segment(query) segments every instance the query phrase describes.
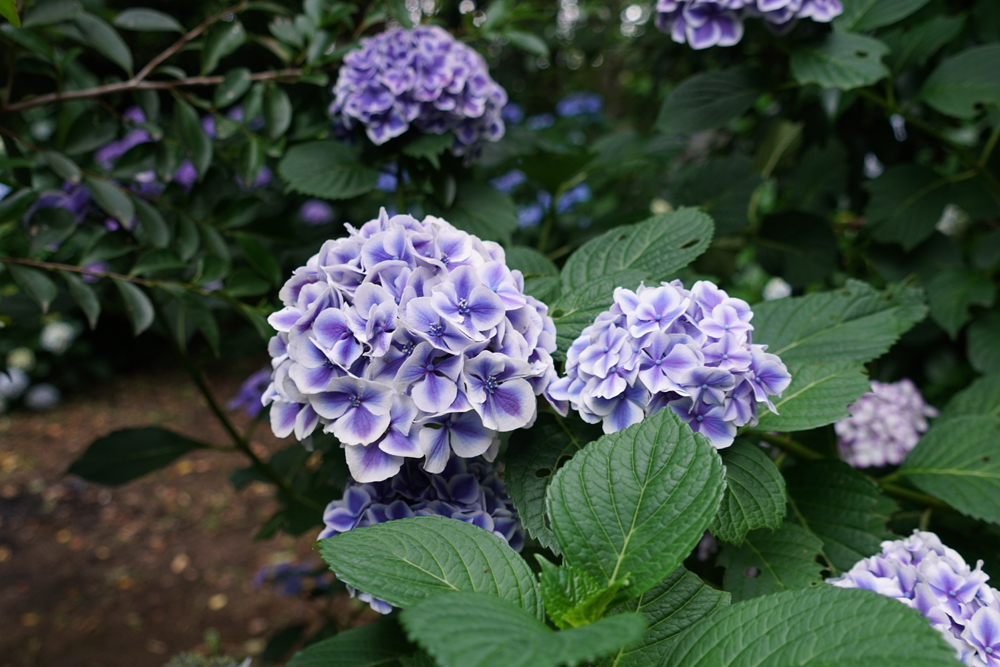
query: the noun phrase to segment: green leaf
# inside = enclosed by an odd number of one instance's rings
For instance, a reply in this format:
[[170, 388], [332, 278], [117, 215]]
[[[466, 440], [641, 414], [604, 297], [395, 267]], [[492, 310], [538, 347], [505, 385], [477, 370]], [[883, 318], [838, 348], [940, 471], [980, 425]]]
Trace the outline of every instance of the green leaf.
[[823, 541], [823, 552], [835, 569], [834, 574], [849, 570], [855, 563], [878, 552], [884, 529], [884, 522], [877, 535], [870, 532], [873, 523], [878, 523], [874, 514], [880, 490], [867, 476], [843, 462], [827, 460], [801, 463], [788, 470], [786, 474], [790, 507], [789, 517]]
[[456, 227], [485, 240], [507, 243], [512, 232], [517, 229], [517, 218], [516, 205], [510, 197], [484, 183], [464, 182], [459, 185], [453, 206], [438, 214]]
[[994, 416], [1000, 416], [1000, 374], [993, 374], [978, 379], [967, 388], [955, 395], [947, 404], [941, 414], [941, 419], [967, 415]]
[[975, 321], [968, 329], [966, 338], [968, 359], [973, 368], [978, 372], [984, 374], [1000, 372], [1000, 338], [997, 334], [1000, 329], [1000, 313], [993, 312]]
[[0, 0], [0, 16], [3, 16], [11, 24], [16, 28], [20, 27], [21, 23], [17, 13], [16, 0]]
[[697, 74], [686, 79], [670, 92], [661, 107], [657, 121], [657, 127], [662, 132], [670, 134], [686, 134], [719, 127], [744, 113], [764, 90], [755, 76], [745, 67], [736, 67], [731, 69]]
[[411, 650], [401, 628], [394, 617], [386, 617], [372, 624], [341, 632], [332, 637], [307, 646], [293, 655], [285, 667], [399, 667], [399, 660], [403, 655]]
[[760, 421], [756, 428], [760, 430], [790, 432], [807, 430], [830, 424], [848, 416], [847, 406], [872, 389], [863, 365], [857, 362], [841, 361], [821, 364], [793, 364], [789, 369], [792, 374], [792, 382], [779, 398], [773, 399], [777, 414], [764, 407], [760, 408]]
[[265, 124], [271, 139], [276, 140], [285, 134], [291, 124], [292, 118], [292, 106], [288, 95], [279, 85], [270, 85], [267, 89], [264, 106], [264, 112]]
[[72, 20], [80, 15], [83, 11], [82, 5], [75, 0], [52, 0], [44, 3], [34, 3], [30, 10], [25, 12], [24, 19], [22, 25], [26, 28], [56, 24]]
[[565, 352], [586, 327], [593, 323], [596, 316], [607, 309], [613, 303], [613, 294], [616, 287], [627, 286], [634, 289], [647, 275], [641, 271], [635, 270], [627, 270], [597, 278], [576, 287], [570, 293], [561, 295], [552, 305], [550, 311], [557, 328], [557, 341], [559, 352], [557, 356], [564, 357]]
[[255, 273], [249, 269], [241, 268], [233, 272], [228, 279], [226, 287], [228, 293], [234, 297], [247, 297], [258, 296], [267, 293], [270, 289], [270, 283], [262, 279]]
[[768, 216], [764, 219], [761, 227], [756, 256], [759, 263], [768, 273], [781, 276], [792, 286], [801, 288], [824, 279], [837, 268], [839, 259], [837, 239], [825, 218], [795, 211], [790, 211]]
[[709, 530], [718, 539], [738, 545], [742, 542], [748, 532], [763, 528], [777, 529], [782, 523], [785, 513], [785, 481], [773, 462], [758, 445], [739, 438], [732, 446], [721, 451], [726, 475], [726, 489], [718, 512]]
[[716, 514], [724, 489], [724, 473], [719, 455], [703, 436], [697, 436], [672, 411], [662, 410], [627, 429], [607, 435], [585, 447], [557, 472], [549, 487], [546, 502], [551, 525], [566, 563], [585, 571], [606, 587], [625, 579], [617, 599], [624, 602], [652, 588], [678, 567], [698, 542]]
[[890, 51], [885, 44], [872, 38], [848, 33], [832, 32], [811, 45], [800, 47], [791, 53], [790, 68], [793, 78], [801, 84], [815, 83], [823, 88], [835, 88], [846, 90], [874, 84], [889, 75], [888, 69], [882, 63], [880, 58]]
[[723, 158], [711, 159], [706, 165], [685, 167], [670, 188], [670, 201], [677, 206], [697, 206], [710, 215], [715, 224], [715, 234], [722, 236], [740, 231], [749, 224], [748, 209], [752, 197], [761, 182], [761, 175], [753, 170], [751, 160], [743, 155], [734, 155]]
[[939, 177], [926, 167], [914, 164], [904, 164], [891, 167], [878, 178], [864, 183], [871, 196], [866, 212], [867, 222], [872, 226], [876, 238], [883, 241], [899, 243], [907, 250], [911, 250], [933, 232], [945, 208], [952, 200], [952, 191], [947, 180]]
[[839, 196], [847, 191], [849, 161], [847, 151], [840, 142], [831, 139], [825, 147], [814, 145], [804, 151], [789, 178], [787, 195], [790, 201], [794, 203], [796, 209], [817, 215], [823, 216], [835, 209]]
[[455, 139], [451, 131], [444, 134], [428, 134], [420, 135], [405, 145], [402, 149], [403, 154], [411, 157], [427, 159], [435, 169], [440, 169], [439, 155], [454, 145]]
[[525, 279], [548, 276], [558, 276], [559, 270], [555, 264], [544, 254], [532, 248], [524, 246], [513, 246], [505, 250], [506, 265], [512, 270], [517, 270], [521, 271]]
[[220, 333], [214, 317], [207, 304], [204, 296], [180, 289], [174, 289], [169, 292], [176, 298], [195, 325], [202, 333], [217, 357], [219, 356], [220, 344]]
[[175, 97], [175, 128], [182, 148], [187, 156], [192, 162], [200, 178], [203, 178], [211, 163], [213, 151], [212, 141], [205, 131], [197, 112], [188, 102], [179, 97]]
[[914, 65], [922, 65], [942, 47], [956, 37], [961, 32], [965, 22], [965, 16], [949, 16], [939, 15], [905, 31], [897, 30], [883, 35], [883, 39], [892, 49], [887, 59], [894, 72], [900, 72]]
[[86, 177], [84, 180], [97, 204], [110, 216], [126, 227], [130, 226], [136, 215], [136, 209], [132, 198], [125, 192], [115, 185], [108, 181], [92, 177]]
[[957, 667], [954, 651], [918, 611], [871, 591], [823, 586], [815, 589], [786, 592], [751, 600], [725, 608], [695, 624], [678, 637], [660, 664], [672, 667], [787, 667], [793, 665], [809, 665], [813, 667], [860, 667], [870, 665], [885, 667]]
[[216, 107], [221, 109], [229, 106], [237, 101], [249, 90], [252, 83], [251, 76], [251, 71], [245, 67], [239, 67], [233, 69], [226, 73], [222, 83], [216, 88], [214, 96], [214, 102]]
[[356, 150], [341, 142], [330, 140], [322, 140], [298, 145], [291, 147], [279, 164], [278, 170], [290, 189], [303, 194], [330, 199], [347, 199], [364, 194], [374, 189], [379, 174], [377, 170], [359, 162]]
[[515, 47], [532, 54], [542, 57], [549, 57], [549, 49], [547, 44], [542, 38], [535, 34], [517, 30], [507, 29], [502, 33]]
[[153, 9], [145, 8], [129, 8], [119, 13], [113, 21], [114, 25], [122, 29], [145, 32], [157, 32], [159, 31], [184, 33], [184, 28], [176, 19], [169, 15]]
[[491, 533], [469, 523], [440, 517], [414, 517], [365, 527], [319, 541], [320, 554], [340, 580], [376, 598], [405, 609], [430, 596], [447, 591], [483, 592], [504, 598], [540, 619], [544, 614], [536, 580], [527, 563], [502, 540]]
[[535, 554], [541, 569], [539, 580], [541, 593], [546, 611], [552, 622], [560, 629], [566, 629], [588, 625], [600, 619], [622, 584], [621, 579], [608, 587], [603, 586], [585, 572], [571, 566], [558, 566], [548, 561], [540, 554]]
[[410, 16], [404, 0], [386, 0], [386, 6], [391, 16], [405, 29], [409, 29], [413, 27], [413, 23]]
[[513, 499], [522, 523], [530, 535], [558, 555], [559, 549], [546, 518], [545, 496], [548, 486], [557, 470], [588, 443], [601, 436], [600, 428], [575, 419], [566, 419], [541, 411], [534, 426], [510, 442], [506, 458], [504, 477], [509, 495]]
[[1000, 525], [1000, 417], [977, 415], [938, 419], [907, 457], [900, 470], [918, 488], [939, 498], [966, 515]]
[[238, 245], [252, 267], [273, 284], [279, 286], [282, 282], [282, 275], [280, 266], [272, 254], [258, 241], [247, 234], [237, 233], [235, 237]]
[[138, 224], [134, 231], [135, 235], [142, 243], [150, 245], [156, 248], [165, 248], [169, 245], [170, 239], [169, 230], [163, 218], [155, 207], [141, 198], [133, 197], [133, 202], [135, 209], [135, 214]]
[[1000, 104], [1000, 68], [995, 67], [1000, 57], [1000, 44], [989, 44], [970, 48], [942, 62], [928, 77], [919, 93], [918, 97], [938, 111], [944, 114], [966, 119], [974, 118], [979, 112], [978, 104]]
[[60, 274], [67, 284], [71, 296], [84, 313], [92, 330], [95, 328], [101, 311], [100, 303], [93, 289], [84, 282], [80, 277], [73, 273], [60, 270]]
[[176, 269], [185, 267], [186, 263], [179, 258], [173, 251], [166, 249], [154, 249], [150, 251], [142, 254], [136, 261], [129, 273], [130, 276], [136, 276], [163, 270]]
[[54, 244], [58, 244], [77, 230], [77, 223], [74, 215], [69, 211], [63, 208], [52, 208], [37, 209], [32, 215], [27, 229], [30, 240], [30, 250], [32, 254], [37, 253]]
[[914, 13], [927, 4], [930, 0], [844, 0], [844, 12], [834, 20], [834, 25], [845, 30], [859, 32], [870, 30], [892, 24]]
[[975, 270], [962, 268], [944, 268], [934, 274], [926, 285], [931, 316], [948, 334], [954, 340], [961, 329], [970, 318], [969, 310], [974, 304], [988, 308], [993, 305], [996, 295], [996, 287], [987, 275]]
[[821, 585], [822, 581], [822, 567], [815, 559], [822, 550], [823, 544], [816, 536], [799, 526], [785, 521], [778, 530], [762, 529], [749, 533], [740, 546], [724, 545], [717, 558], [717, 564], [725, 568], [724, 587], [738, 601], [782, 591]]
[[138, 286], [120, 279], [113, 279], [121, 295], [130, 321], [136, 337], [151, 326], [155, 315], [152, 303], [149, 298]]
[[802, 144], [804, 133], [804, 123], [778, 118], [769, 124], [765, 133], [757, 148], [753, 162], [753, 168], [765, 178], [770, 178], [773, 173], [784, 169], [791, 165], [795, 156]]
[[848, 280], [846, 286], [838, 290], [760, 303], [754, 306], [754, 342], [769, 345], [768, 352], [779, 355], [786, 364], [845, 361], [867, 362], [884, 354], [900, 336], [926, 316], [921, 290], [894, 285], [883, 294], [862, 281]]
[[105, 485], [120, 485], [164, 467], [186, 453], [209, 446], [166, 429], [155, 427], [121, 429], [92, 442], [82, 456], [73, 462], [67, 471], [89, 481]]
[[48, 308], [59, 292], [55, 282], [40, 270], [15, 264], [7, 264], [6, 267], [19, 287], [40, 306], [43, 312], [48, 312]]
[[622, 649], [612, 658], [607, 658], [597, 664], [601, 667], [659, 667], [662, 658], [681, 632], [699, 620], [729, 605], [731, 595], [705, 585], [698, 576], [682, 568], [678, 568], [662, 582], [652, 589], [613, 612], [626, 613], [630, 612], [641, 613], [646, 619], [648, 627], [642, 639]]
[[79, 167], [69, 158], [62, 154], [55, 151], [42, 151], [40, 155], [48, 165], [55, 173], [66, 181], [76, 184], [80, 182], [81, 174]]
[[120, 66], [131, 76], [133, 67], [133, 59], [130, 49], [116, 30], [104, 20], [93, 14], [87, 13], [82, 13], [73, 20], [82, 35], [86, 44]]
[[241, 22], [234, 20], [230, 24], [218, 23], [205, 39], [202, 51], [201, 66], [202, 76], [211, 73], [218, 65], [221, 59], [231, 54], [244, 44], [247, 38], [247, 34]]
[[491, 595], [455, 592], [434, 596], [403, 612], [401, 621], [409, 637], [423, 647], [441, 667], [493, 667], [503, 665], [530, 665], [534, 667], [558, 667], [562, 665], [573, 665], [605, 655], [640, 638], [645, 627], [644, 619], [638, 614], [621, 614], [605, 618], [589, 625], [555, 633], [542, 622], [509, 602]]
[[68, 155], [80, 155], [94, 150], [116, 139], [120, 126], [118, 120], [103, 110], [97, 110], [92, 112], [83, 112], [71, 125], [66, 141], [63, 147], [63, 152]]
[[[641, 272], [644, 278], [651, 281], [660, 281], [687, 265], [706, 250], [711, 242], [714, 226], [710, 217], [695, 209], [685, 208], [666, 215], [656, 216], [638, 224], [617, 227], [589, 241], [573, 253], [564, 265], [561, 276], [564, 295], [597, 278], [627, 270]], [[634, 289], [638, 284], [629, 286]]]

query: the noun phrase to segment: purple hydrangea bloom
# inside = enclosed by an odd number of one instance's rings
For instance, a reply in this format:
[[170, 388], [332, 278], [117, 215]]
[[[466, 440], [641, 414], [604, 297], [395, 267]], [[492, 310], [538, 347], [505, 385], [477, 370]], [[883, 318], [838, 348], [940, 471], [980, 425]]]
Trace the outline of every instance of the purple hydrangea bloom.
[[249, 376], [241, 385], [237, 393], [227, 404], [228, 410], [237, 410], [242, 409], [247, 416], [252, 418], [257, 416], [261, 411], [263, 406], [261, 400], [264, 392], [271, 380], [271, 368], [264, 368]]
[[567, 401], [589, 423], [601, 422], [605, 433], [616, 432], [667, 406], [720, 449], [733, 443], [737, 427], [756, 425], [759, 402], [774, 410], [770, 396], [780, 396], [792, 379], [781, 360], [751, 340], [753, 314], [747, 302], [731, 297], [709, 281], [699, 281], [689, 291], [677, 280], [654, 287], [641, 286], [635, 291], [617, 287], [611, 308], [597, 316], [593, 324], [585, 329], [567, 351], [566, 375], [552, 384], [548, 393], [557, 401]]
[[38, 197], [26, 213], [24, 217], [25, 222], [30, 219], [36, 210], [44, 208], [62, 208], [70, 212], [76, 220], [77, 224], [81, 223], [89, 211], [93, 208], [91, 204], [91, 192], [84, 184], [72, 184], [66, 180], [61, 191], [47, 192]]
[[508, 102], [501, 111], [501, 117], [505, 122], [513, 125], [517, 125], [524, 121], [525, 115], [521, 106], [512, 102]]
[[348, 128], [360, 123], [372, 143], [380, 145], [402, 134], [412, 127], [425, 134], [454, 133], [456, 139], [451, 151], [457, 155], [465, 155], [482, 141], [498, 141], [505, 130], [501, 112], [507, 102], [506, 92], [489, 75], [486, 63], [483, 57], [438, 26], [422, 26], [409, 30], [392, 30], [361, 40], [361, 48], [346, 54], [333, 90], [335, 98], [330, 110]]
[[545, 305], [523, 292], [523, 275], [506, 267], [503, 248], [460, 231], [444, 220], [428, 216], [421, 222], [407, 215], [390, 216], [383, 210], [380, 217], [356, 229], [348, 225], [349, 236], [326, 242], [318, 253], [296, 271], [278, 294], [286, 306], [268, 319], [278, 333], [269, 344], [274, 372], [262, 402], [269, 404], [272, 428], [277, 436], [304, 439], [319, 425], [339, 438], [354, 478], [363, 483], [382, 481], [398, 473], [407, 458], [423, 458], [426, 471], [440, 473], [452, 452], [460, 457], [495, 456], [499, 433], [529, 426], [535, 419], [537, 400], [557, 377], [550, 354], [555, 350], [555, 328]]
[[662, 31], [670, 34], [675, 42], [688, 44], [695, 49], [703, 49], [715, 46], [733, 46], [741, 40], [744, 32], [743, 21], [744, 17], [760, 17], [771, 27], [779, 32], [790, 28], [796, 19], [809, 19], [819, 22], [828, 22], [843, 12], [843, 6], [840, 0], [658, 0], [656, 7], [656, 25]]
[[522, 170], [514, 169], [489, 181], [490, 185], [501, 192], [509, 194], [519, 185], [523, 183], [527, 180], [526, 174]]
[[312, 582], [308, 592], [315, 593], [320, 593], [325, 591], [329, 588], [328, 573], [322, 566], [316, 563], [304, 562], [281, 562], [263, 566], [254, 575], [252, 579], [254, 587], [259, 589], [266, 583], [277, 587], [282, 595], [288, 597], [297, 597], [305, 590], [305, 582]]
[[310, 199], [303, 203], [299, 210], [298, 215], [299, 219], [305, 224], [311, 226], [319, 226], [331, 223], [334, 218], [334, 211], [333, 206], [326, 202], [318, 199]]
[[556, 213], [563, 213], [571, 211], [577, 204], [584, 203], [590, 200], [592, 196], [592, 192], [589, 186], [585, 183], [580, 183], [562, 194], [557, 202], [556, 209]]
[[910, 379], [904, 379], [895, 383], [871, 382], [872, 392], [865, 394], [847, 408], [851, 416], [835, 423], [841, 457], [855, 468], [877, 467], [900, 464], [919, 441], [921, 434], [928, 429], [927, 417], [937, 417], [937, 410], [925, 403], [918, 389]]
[[832, 585], [843, 588], [863, 588], [898, 600], [909, 607], [917, 609], [956, 651], [956, 657], [970, 667], [1000, 667], [1000, 592], [988, 585], [989, 576], [982, 571], [982, 560], [973, 570], [957, 552], [943, 545], [935, 533], [916, 531], [907, 539], [883, 542], [881, 553], [860, 561], [840, 577], [826, 580]]
[[[429, 474], [411, 459], [404, 464], [398, 474], [390, 480], [368, 483], [349, 480], [342, 498], [330, 503], [324, 513], [325, 528], [317, 539], [325, 539], [351, 530], [392, 520], [417, 516], [441, 516], [470, 523], [491, 532], [506, 542], [517, 552], [523, 548], [525, 536], [517, 512], [496, 467], [480, 459], [467, 459], [456, 456], [449, 458], [439, 474]], [[348, 586], [351, 595], [369, 603], [373, 610], [385, 614], [392, 611], [392, 605]]]
[[603, 97], [597, 93], [581, 92], [570, 94], [558, 102], [556, 106], [556, 111], [561, 117], [593, 116], [599, 114], [603, 107]]
[[[147, 131], [141, 128], [132, 128], [122, 139], [109, 143], [94, 152], [94, 161], [104, 169], [110, 171], [118, 159], [134, 146], [152, 141], [152, 139]], [[131, 107], [123, 113], [124, 118], [134, 124], [143, 123], [147, 120], [139, 107]]]

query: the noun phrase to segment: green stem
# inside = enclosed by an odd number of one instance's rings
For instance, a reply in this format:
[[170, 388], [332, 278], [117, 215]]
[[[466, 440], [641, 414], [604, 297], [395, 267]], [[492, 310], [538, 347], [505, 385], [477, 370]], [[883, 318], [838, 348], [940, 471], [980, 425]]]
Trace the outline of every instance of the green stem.
[[763, 431], [749, 430], [745, 433], [756, 436], [762, 440], [779, 448], [788, 453], [805, 460], [816, 460], [826, 458], [821, 454], [790, 438]]
[[984, 169], [990, 157], [1000, 138], [1000, 123], [998, 123], [991, 134], [979, 158], [979, 166]]
[[931, 495], [911, 490], [896, 484], [890, 483], [880, 480], [879, 485], [882, 492], [893, 497], [920, 505], [925, 507], [939, 509], [947, 511], [954, 511], [951, 507]]

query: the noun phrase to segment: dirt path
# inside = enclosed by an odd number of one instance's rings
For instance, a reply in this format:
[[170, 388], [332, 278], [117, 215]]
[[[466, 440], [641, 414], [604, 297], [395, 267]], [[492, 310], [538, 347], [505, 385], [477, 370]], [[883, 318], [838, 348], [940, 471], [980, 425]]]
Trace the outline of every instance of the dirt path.
[[[54, 411], [45, 414], [19, 413], [0, 417], [0, 667], [129, 667], [162, 665], [169, 656], [184, 650], [209, 648], [216, 632], [223, 652], [240, 655], [260, 653], [268, 637], [292, 623], [322, 624], [320, 605], [301, 597], [283, 597], [271, 586], [255, 589], [251, 580], [258, 568], [281, 559], [317, 559], [310, 548], [315, 535], [253, 543], [252, 537], [273, 509], [269, 488], [256, 483], [237, 493], [228, 482], [229, 471], [246, 463], [239, 455], [202, 451], [181, 459], [159, 473], [110, 490], [63, 474], [67, 466], [96, 437], [124, 427], [156, 424], [218, 444], [226, 443], [224, 433], [186, 377], [170, 370], [123, 378], [86, 396], [72, 397]], [[226, 377], [212, 378], [213, 392], [223, 402], [233, 395], [241, 379], [256, 369], [251, 364]], [[281, 448], [265, 424], [255, 432], [254, 446], [262, 452]], [[354, 602], [338, 598], [325, 611], [339, 618], [354, 613]]]

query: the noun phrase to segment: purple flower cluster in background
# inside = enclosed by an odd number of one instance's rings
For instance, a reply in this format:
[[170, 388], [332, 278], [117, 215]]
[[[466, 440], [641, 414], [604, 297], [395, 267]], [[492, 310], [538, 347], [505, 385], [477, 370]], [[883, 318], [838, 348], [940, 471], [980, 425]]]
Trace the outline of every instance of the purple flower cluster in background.
[[1000, 667], [1000, 592], [988, 585], [989, 576], [982, 571], [983, 562], [979, 561], [975, 569], [970, 568], [960, 554], [942, 544], [936, 533], [916, 531], [907, 539], [883, 542], [881, 554], [861, 560], [849, 571], [838, 578], [826, 580], [832, 585], [843, 588], [862, 588], [893, 598], [919, 611], [956, 651], [957, 658], [971, 667]]
[[328, 569], [315, 563], [303, 562], [284, 562], [264, 566], [255, 573], [252, 580], [255, 588], [260, 588], [266, 583], [277, 587], [282, 595], [288, 597], [294, 597], [300, 595], [306, 587], [306, 582], [310, 582], [309, 589], [310, 593], [321, 593], [329, 590]]
[[744, 32], [743, 20], [747, 17], [760, 17], [771, 27], [780, 31], [790, 28], [796, 19], [809, 19], [819, 22], [828, 22], [843, 12], [842, 0], [658, 0], [656, 6], [656, 26], [662, 31], [670, 34], [675, 42], [688, 44], [694, 49], [703, 49], [714, 46], [733, 46], [741, 40]]
[[361, 483], [381, 481], [398, 473], [406, 457], [424, 458], [424, 468], [430, 473], [442, 472], [452, 452], [462, 457], [494, 456], [499, 443], [497, 434], [531, 425], [536, 417], [536, 396], [544, 393], [556, 376], [550, 353], [555, 350], [555, 327], [546, 306], [523, 291], [523, 274], [507, 269], [503, 248], [458, 230], [444, 220], [429, 216], [421, 222], [407, 215], [388, 216], [384, 209], [379, 217], [356, 229], [347, 224], [349, 236], [327, 242], [304, 266], [297, 269], [279, 293], [285, 307], [268, 318], [278, 333], [269, 344], [275, 374], [262, 402], [271, 404], [271, 425], [276, 436], [304, 439], [321, 423], [341, 441], [353, 477]]
[[305, 224], [309, 226], [320, 226], [328, 224], [334, 220], [335, 214], [333, 207], [328, 203], [322, 200], [316, 199], [310, 199], [303, 203], [300, 208], [298, 214], [299, 219]]
[[228, 410], [243, 410], [246, 415], [251, 418], [255, 417], [263, 410], [262, 397], [271, 380], [271, 369], [266, 367], [249, 376], [241, 385], [237, 393], [227, 404]]
[[[373, 483], [359, 483], [353, 480], [349, 481], [342, 499], [330, 503], [324, 514], [325, 528], [317, 539], [323, 539], [361, 527], [414, 516], [440, 516], [467, 522], [494, 533], [518, 552], [524, 545], [524, 533], [512, 500], [508, 497], [506, 485], [498, 475], [496, 466], [479, 459], [474, 460], [452, 457], [440, 474], [428, 474], [412, 460], [408, 461], [394, 479]], [[368, 603], [376, 611], [385, 614], [393, 610], [389, 604], [348, 587], [351, 594]]]
[[506, 92], [489, 75], [487, 66], [483, 57], [438, 26], [422, 26], [409, 30], [392, 30], [361, 40], [361, 48], [346, 54], [333, 90], [335, 99], [329, 110], [349, 128], [356, 122], [361, 124], [372, 142], [380, 145], [413, 127], [425, 134], [454, 133], [456, 139], [451, 151], [457, 155], [464, 155], [481, 141], [498, 141], [505, 130], [501, 112], [507, 102]]
[[600, 114], [603, 108], [603, 97], [597, 93], [583, 92], [576, 92], [566, 96], [557, 103], [556, 107], [556, 111], [559, 116], [565, 117], [596, 116]]
[[872, 392], [865, 394], [847, 408], [851, 416], [836, 423], [835, 427], [841, 458], [856, 468], [877, 467], [900, 464], [919, 441], [921, 434], [928, 429], [927, 417], [937, 417], [937, 410], [925, 403], [918, 389], [910, 379], [904, 379], [894, 383], [871, 382]]
[[635, 291], [617, 287], [611, 308], [597, 316], [593, 325], [586, 327], [567, 352], [566, 374], [548, 389], [554, 399], [568, 401], [587, 423], [602, 422], [605, 434], [619, 431], [668, 406], [717, 448], [729, 447], [739, 426], [757, 424], [758, 402], [777, 412], [769, 396], [780, 396], [792, 379], [779, 357], [765, 352], [766, 346], [751, 342], [753, 312], [744, 300], [733, 298], [709, 281], [697, 281], [689, 291], [677, 280], [654, 287], [641, 286]]

